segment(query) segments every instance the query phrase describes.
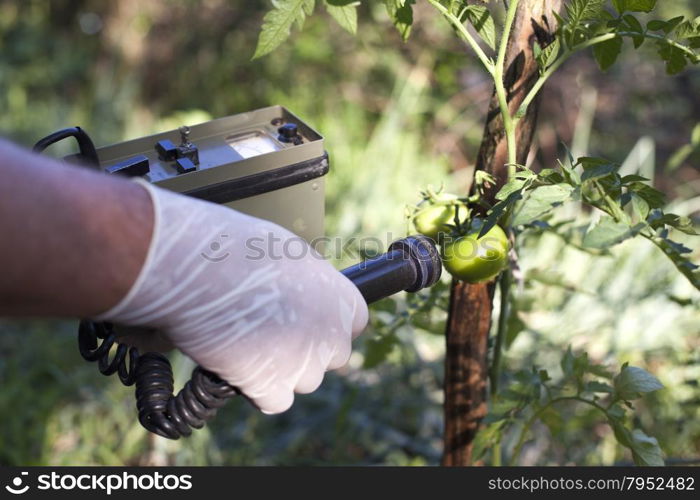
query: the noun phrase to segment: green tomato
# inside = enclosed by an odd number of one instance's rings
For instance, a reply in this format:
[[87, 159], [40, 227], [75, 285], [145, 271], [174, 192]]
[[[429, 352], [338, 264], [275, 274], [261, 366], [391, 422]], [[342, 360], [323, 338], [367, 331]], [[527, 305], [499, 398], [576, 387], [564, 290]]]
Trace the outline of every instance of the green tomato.
[[467, 234], [448, 241], [443, 242], [442, 248], [443, 252], [443, 263], [446, 269], [454, 278], [471, 283], [476, 283], [490, 280], [499, 274], [507, 264], [507, 257], [509, 245], [506, 233], [498, 226], [494, 226], [482, 237], [478, 239], [481, 223], [476, 219], [472, 225], [472, 230]]
[[[413, 219], [414, 226], [418, 232], [434, 240], [438, 240], [440, 233], [450, 233], [449, 225], [454, 225], [454, 221], [456, 210], [456, 204], [447, 205], [432, 204], [419, 210]], [[444, 194], [437, 197], [437, 202], [446, 202], [458, 199], [455, 195]], [[460, 220], [466, 213], [466, 208], [462, 203], [460, 206]]]

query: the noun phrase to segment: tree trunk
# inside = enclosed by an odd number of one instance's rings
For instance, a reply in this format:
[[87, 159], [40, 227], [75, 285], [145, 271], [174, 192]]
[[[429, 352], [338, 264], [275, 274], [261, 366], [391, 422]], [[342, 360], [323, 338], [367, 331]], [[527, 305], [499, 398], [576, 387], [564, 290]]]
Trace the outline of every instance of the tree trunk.
[[[481, 420], [487, 413], [487, 383], [488, 379], [487, 342], [491, 324], [492, 304], [495, 284], [470, 284], [453, 281], [446, 331], [446, 347], [444, 392], [445, 396], [444, 411], [445, 422], [443, 466], [460, 466], [472, 464], [472, 444]], [[531, 50], [536, 39], [544, 46], [555, 25], [555, 20], [551, 13], [560, 9], [561, 0], [520, 0], [507, 50], [505, 83], [510, 111], [514, 113], [538, 77], [539, 68]], [[477, 159], [476, 169], [488, 172], [496, 179], [496, 184], [490, 187], [485, 195], [490, 202], [507, 179], [507, 144], [495, 92], [491, 100], [483, 137]], [[538, 103], [536, 99], [528, 108], [527, 115], [520, 120], [516, 133], [518, 139], [517, 162], [525, 165], [536, 124]]]

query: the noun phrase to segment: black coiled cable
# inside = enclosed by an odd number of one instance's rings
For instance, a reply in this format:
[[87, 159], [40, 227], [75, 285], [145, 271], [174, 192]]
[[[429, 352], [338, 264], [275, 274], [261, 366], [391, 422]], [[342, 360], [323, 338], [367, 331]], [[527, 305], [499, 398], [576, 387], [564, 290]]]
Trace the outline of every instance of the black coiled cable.
[[[97, 361], [99, 371], [104, 375], [111, 375], [117, 372], [122, 383], [127, 386], [133, 385], [135, 381], [137, 363], [139, 358], [138, 350], [134, 347], [129, 348], [125, 345], [116, 343], [116, 335], [111, 323], [99, 323], [86, 320], [82, 320], [79, 325], [78, 336], [79, 352], [86, 361]], [[117, 350], [111, 362], [109, 358], [111, 349], [116, 344]], [[129, 359], [128, 368], [126, 360], [127, 355]], [[102, 341], [98, 346], [98, 340]]]
[[[97, 361], [99, 370], [103, 375], [119, 374], [119, 378], [125, 386], [136, 385], [136, 402], [140, 424], [149, 431], [170, 439], [177, 439], [182, 436], [189, 436], [194, 428], [201, 428], [216, 415], [217, 410], [225, 404], [228, 399], [240, 394], [238, 390], [212, 373], [198, 366], [194, 370], [191, 378], [177, 395], [174, 395], [174, 382], [172, 368], [168, 359], [160, 353], [150, 352], [140, 355], [137, 348], [124, 345], [117, 342], [114, 327], [111, 323], [82, 320], [79, 327], [78, 341], [80, 354], [88, 361]], [[117, 350], [110, 361], [110, 353], [116, 344]]]

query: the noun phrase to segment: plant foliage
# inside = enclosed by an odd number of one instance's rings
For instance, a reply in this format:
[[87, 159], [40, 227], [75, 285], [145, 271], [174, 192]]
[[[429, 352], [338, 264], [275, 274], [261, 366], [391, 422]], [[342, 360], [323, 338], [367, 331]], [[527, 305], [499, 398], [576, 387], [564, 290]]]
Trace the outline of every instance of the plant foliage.
[[[665, 211], [666, 201], [663, 193], [653, 187], [651, 180], [635, 174], [622, 175], [618, 163], [599, 157], [568, 158], [556, 166], [535, 171], [515, 163], [516, 126], [549, 77], [574, 53], [590, 48], [599, 67], [605, 72], [617, 62], [626, 40], [636, 49], [649, 46], [664, 64], [668, 74], [678, 74], [690, 64], [700, 64], [700, 17], [690, 19], [680, 16], [669, 19], [648, 19], [658, 0], [567, 0], [561, 13], [551, 13], [556, 26], [537, 26], [533, 54], [539, 65], [539, 76], [516, 113], [509, 112], [503, 78], [505, 50], [519, 0], [509, 0], [504, 16], [493, 16], [501, 2], [472, 2], [465, 0], [425, 0], [446, 20], [493, 78], [508, 149], [509, 180], [501, 187], [492, 206], [481, 198], [483, 182], [494, 183], [493, 179], [476, 173], [474, 194], [463, 201], [481, 209], [486, 205], [487, 217], [480, 234], [484, 235], [498, 223], [514, 235], [551, 231], [578, 248], [596, 256], [629, 239], [643, 238], [655, 245], [696, 289], [700, 290], [700, 270], [688, 257], [692, 250], [675, 239], [678, 233], [698, 235], [690, 218]], [[562, 376], [555, 382], [546, 370], [534, 368], [513, 374], [506, 389], [497, 392], [498, 379], [506, 377], [500, 366], [502, 344], [507, 348], [527, 325], [517, 311], [517, 300], [509, 295], [518, 269], [515, 257], [511, 269], [503, 273], [501, 292], [502, 305], [491, 366], [491, 411], [475, 442], [473, 452], [477, 459], [493, 449], [494, 463], [499, 463], [501, 440], [507, 431], [523, 421], [520, 437], [510, 457], [515, 464], [535, 422], [543, 422], [555, 436], [562, 428], [562, 418], [557, 408], [563, 403], [586, 405], [601, 413], [619, 443], [630, 451], [635, 463], [642, 465], [663, 465], [663, 456], [656, 440], [628, 423], [633, 401], [663, 388], [658, 379], [641, 368], [624, 365], [615, 376], [589, 360], [586, 353], [575, 355], [569, 348], [561, 360]], [[255, 58], [267, 54], [287, 38], [294, 23], [301, 27], [306, 16], [314, 10], [314, 0], [277, 0], [264, 20]], [[380, 311], [375, 317], [384, 333], [369, 343], [365, 367], [375, 366], [386, 358], [398, 343], [397, 330], [435, 306], [436, 297], [428, 296], [425, 302], [410, 302], [407, 311]], [[389, 17], [405, 41], [410, 37], [416, 0], [382, 0]], [[566, 222], [551, 222], [559, 207], [572, 201], [590, 208], [594, 216], [588, 227], [572, 231]], [[357, 2], [325, 0], [328, 11], [349, 33], [357, 32]], [[530, 272], [524, 279], [576, 290], [575, 285], [562, 282], [556, 276]], [[693, 132], [692, 144], [678, 153], [687, 156], [700, 141], [700, 133]], [[496, 19], [505, 19], [501, 27], [497, 26]]]

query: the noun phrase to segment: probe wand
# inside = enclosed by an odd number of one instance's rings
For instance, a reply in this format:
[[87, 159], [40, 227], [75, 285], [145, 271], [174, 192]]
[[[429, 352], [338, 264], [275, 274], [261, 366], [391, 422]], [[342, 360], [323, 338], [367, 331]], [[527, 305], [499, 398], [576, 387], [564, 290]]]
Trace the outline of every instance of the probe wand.
[[[148, 430], [161, 436], [172, 439], [190, 435], [193, 428], [202, 428], [229, 399], [241, 394], [239, 390], [221, 379], [215, 374], [199, 366], [194, 369], [192, 377], [178, 394], [174, 396], [174, 383], [172, 369], [169, 361], [163, 354], [154, 352], [139, 354], [136, 348], [117, 343], [114, 327], [111, 323], [98, 323], [83, 319], [79, 329], [79, 346], [81, 354], [87, 361], [98, 361], [99, 370], [106, 375], [118, 372], [120, 380], [126, 385], [135, 384], [137, 405], [140, 423]], [[425, 236], [408, 236], [391, 244], [387, 252], [379, 256], [362, 262], [341, 271], [358, 289], [368, 304], [402, 291], [414, 292], [435, 284], [441, 275], [442, 263], [434, 242]], [[110, 362], [109, 353], [115, 343], [118, 349]]]

